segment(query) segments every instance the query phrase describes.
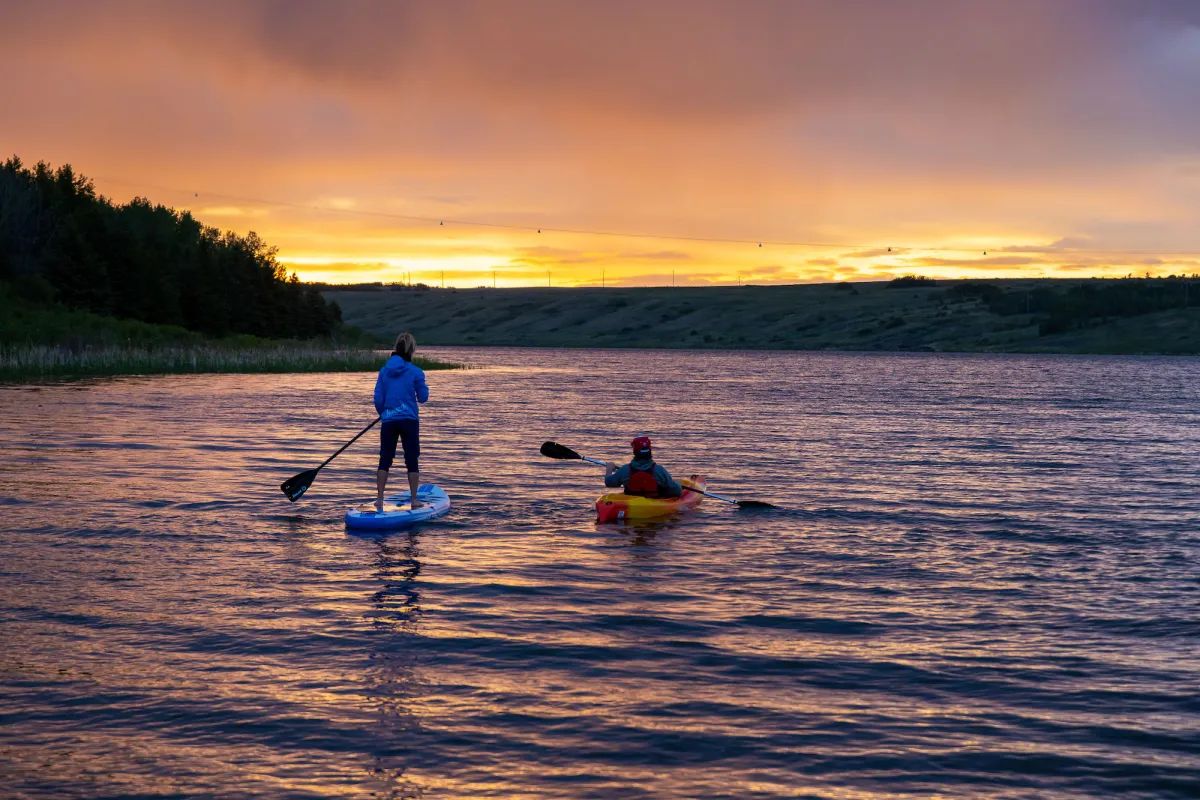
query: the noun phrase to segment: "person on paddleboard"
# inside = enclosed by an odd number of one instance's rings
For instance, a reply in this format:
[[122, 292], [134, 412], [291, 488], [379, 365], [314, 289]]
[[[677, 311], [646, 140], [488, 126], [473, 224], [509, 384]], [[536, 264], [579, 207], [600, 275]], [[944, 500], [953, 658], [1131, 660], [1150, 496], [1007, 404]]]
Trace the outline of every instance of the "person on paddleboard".
[[404, 332], [398, 336], [393, 352], [379, 373], [374, 392], [374, 405], [382, 420], [380, 452], [377, 474], [377, 496], [376, 507], [382, 510], [385, 489], [399, 442], [401, 446], [410, 489], [411, 508], [415, 509], [425, 505], [416, 498], [419, 485], [419, 405], [428, 401], [429, 393], [423, 370], [411, 363], [416, 344], [412, 333]]
[[629, 464], [618, 467], [614, 462], [606, 462], [605, 486], [611, 488], [624, 487], [625, 494], [653, 497], [671, 498], [681, 496], [684, 487], [671, 477], [667, 470], [653, 461], [651, 440], [646, 436], [639, 436], [632, 440], [633, 459]]

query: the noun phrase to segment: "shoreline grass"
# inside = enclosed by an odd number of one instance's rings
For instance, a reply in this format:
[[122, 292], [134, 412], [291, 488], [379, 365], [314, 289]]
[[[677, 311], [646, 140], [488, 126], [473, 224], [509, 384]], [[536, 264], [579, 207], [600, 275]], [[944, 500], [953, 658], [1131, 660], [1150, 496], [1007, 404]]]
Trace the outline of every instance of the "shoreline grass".
[[[130, 375], [262, 373], [373, 372], [381, 367], [389, 354], [381, 340], [352, 327], [340, 326], [332, 336], [313, 339], [266, 339], [241, 333], [215, 338], [179, 327], [111, 317], [20, 297], [8, 285], [0, 281], [0, 383]], [[426, 370], [455, 369], [463, 365], [418, 358], [413, 360]]]
[[[382, 367], [388, 356], [387, 351], [362, 348], [341, 348], [293, 345], [242, 347], [222, 347], [209, 344], [152, 347], [112, 345], [74, 347], [30, 344], [0, 345], [0, 382], [7, 383], [44, 379], [136, 375], [352, 372], [373, 372]], [[463, 368], [459, 364], [418, 357], [413, 362], [427, 371]]]

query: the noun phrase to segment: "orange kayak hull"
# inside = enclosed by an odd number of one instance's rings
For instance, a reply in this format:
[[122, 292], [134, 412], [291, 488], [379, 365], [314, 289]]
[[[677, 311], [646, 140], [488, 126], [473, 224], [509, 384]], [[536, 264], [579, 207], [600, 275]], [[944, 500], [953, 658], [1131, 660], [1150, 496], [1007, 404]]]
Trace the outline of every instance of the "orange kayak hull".
[[654, 519], [667, 516], [696, 507], [703, 498], [703, 494], [687, 490], [694, 487], [703, 491], [706, 487], [706, 479], [701, 476], [680, 480], [685, 490], [680, 498], [649, 498], [619, 493], [603, 494], [596, 502], [597, 522], [603, 523], [633, 521]]

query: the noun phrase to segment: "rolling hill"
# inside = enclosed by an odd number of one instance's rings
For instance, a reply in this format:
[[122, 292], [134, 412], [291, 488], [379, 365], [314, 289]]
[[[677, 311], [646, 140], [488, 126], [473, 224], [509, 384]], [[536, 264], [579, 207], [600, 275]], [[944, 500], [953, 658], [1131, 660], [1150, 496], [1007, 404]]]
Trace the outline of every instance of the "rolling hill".
[[[422, 287], [379, 287], [374, 290], [325, 288], [324, 296], [339, 303], [345, 321], [387, 341], [401, 330], [412, 330], [422, 344], [449, 345], [751, 349], [1194, 354], [1200, 350], [1200, 283], [1105, 280], [1002, 280], [982, 282], [907, 282], [726, 287], [632, 288], [427, 289]], [[1133, 301], [1153, 291], [1154, 303]]]

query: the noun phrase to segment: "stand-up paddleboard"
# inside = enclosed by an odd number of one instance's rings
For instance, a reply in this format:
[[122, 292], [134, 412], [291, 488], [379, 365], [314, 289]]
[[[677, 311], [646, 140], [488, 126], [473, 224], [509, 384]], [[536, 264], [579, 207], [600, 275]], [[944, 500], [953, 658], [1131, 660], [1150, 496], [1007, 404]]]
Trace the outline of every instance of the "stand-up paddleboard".
[[348, 510], [344, 519], [346, 527], [357, 530], [368, 530], [381, 531], [397, 529], [442, 516], [450, 510], [451, 504], [450, 499], [444, 490], [435, 485], [420, 485], [418, 489], [417, 498], [425, 504], [414, 510], [410, 506], [410, 491], [405, 491], [386, 499], [382, 510], [377, 509], [374, 503], [367, 504]]

